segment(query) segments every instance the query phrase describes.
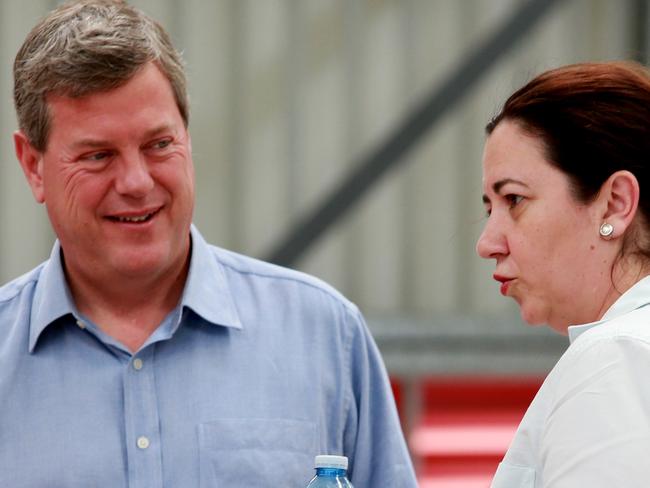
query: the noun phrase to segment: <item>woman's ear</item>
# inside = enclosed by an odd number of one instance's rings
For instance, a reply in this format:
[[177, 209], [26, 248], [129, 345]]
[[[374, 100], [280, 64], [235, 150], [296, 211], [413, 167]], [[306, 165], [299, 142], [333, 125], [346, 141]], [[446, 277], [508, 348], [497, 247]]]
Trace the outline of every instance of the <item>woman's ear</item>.
[[38, 203], [43, 203], [45, 199], [44, 197], [43, 174], [43, 160], [42, 153], [34, 148], [25, 134], [21, 131], [17, 131], [13, 134], [16, 155], [31, 189], [34, 197]]
[[638, 181], [634, 174], [626, 170], [622, 170], [614, 173], [603, 183], [598, 198], [603, 202], [602, 223], [607, 223], [613, 226], [612, 238], [619, 237], [624, 234], [633, 221], [636, 215], [638, 207], [640, 192]]

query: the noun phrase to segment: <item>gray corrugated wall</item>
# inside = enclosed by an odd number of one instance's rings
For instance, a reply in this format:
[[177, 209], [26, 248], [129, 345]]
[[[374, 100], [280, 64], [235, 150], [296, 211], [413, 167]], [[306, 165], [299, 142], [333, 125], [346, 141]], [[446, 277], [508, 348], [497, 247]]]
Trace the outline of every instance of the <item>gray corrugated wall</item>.
[[[142, 0], [133, 2], [166, 24], [187, 59], [192, 101], [191, 127], [197, 178], [196, 221], [209, 241], [252, 255], [263, 256], [288, 228], [290, 223], [322, 198], [350, 169], [350, 163], [388, 134], [409, 108], [503, 20], [517, 2], [508, 0]], [[510, 91], [541, 70], [569, 62], [631, 57], [633, 52], [630, 30], [632, 2], [601, 0], [565, 0], [483, 80], [465, 101], [409, 156], [411, 162], [382, 182], [355, 210], [308, 253], [298, 267], [326, 279], [359, 304], [368, 316], [393, 315], [425, 317], [440, 313], [502, 314], [511, 312], [514, 306], [500, 297], [490, 277], [492, 264], [480, 262], [474, 254], [474, 243], [482, 224], [480, 168], [484, 124]], [[56, 2], [40, 0], [1, 0], [0, 11], [0, 280], [5, 281], [31, 268], [48, 255], [53, 238], [43, 209], [34, 203], [14, 158], [11, 134], [15, 127], [11, 95], [11, 62], [30, 26]]]

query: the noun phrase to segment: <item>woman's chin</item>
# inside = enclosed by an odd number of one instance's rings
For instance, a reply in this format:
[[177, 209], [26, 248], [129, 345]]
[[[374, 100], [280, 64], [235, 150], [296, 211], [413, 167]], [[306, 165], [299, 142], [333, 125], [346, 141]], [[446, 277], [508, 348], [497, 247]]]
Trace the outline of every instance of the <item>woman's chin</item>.
[[522, 320], [528, 325], [533, 327], [546, 326], [555, 331], [563, 335], [568, 335], [568, 325], [566, 322], [558, 323], [548, 319], [548, 316], [537, 313], [538, 314], [533, 313], [522, 308], [520, 311]]
[[533, 310], [528, 309], [524, 307], [521, 307], [520, 310], [521, 319], [528, 325], [533, 326], [539, 326], [547, 324], [546, 317], [539, 313], [539, 311]]

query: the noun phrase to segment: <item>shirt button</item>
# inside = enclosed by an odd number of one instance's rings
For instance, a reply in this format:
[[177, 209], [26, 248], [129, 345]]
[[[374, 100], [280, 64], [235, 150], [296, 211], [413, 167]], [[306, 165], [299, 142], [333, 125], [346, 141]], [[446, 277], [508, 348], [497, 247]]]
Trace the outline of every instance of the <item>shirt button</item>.
[[79, 328], [83, 330], [86, 326], [84, 322], [81, 320], [77, 320], [76, 322]]
[[143, 365], [143, 361], [139, 358], [135, 358], [133, 361], [133, 368], [138, 371], [142, 369]]
[[148, 448], [150, 444], [150, 442], [148, 438], [144, 436], [142, 436], [137, 439], [137, 444], [138, 448], [143, 449], [143, 450]]

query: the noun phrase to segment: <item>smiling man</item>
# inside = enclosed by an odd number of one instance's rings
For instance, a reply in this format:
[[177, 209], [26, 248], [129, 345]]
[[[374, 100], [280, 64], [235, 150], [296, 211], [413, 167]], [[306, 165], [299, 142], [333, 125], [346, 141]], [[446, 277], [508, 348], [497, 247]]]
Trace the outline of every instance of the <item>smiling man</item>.
[[189, 487], [226, 486], [267, 487], [269, 473], [282, 472], [283, 487], [304, 487], [311, 476], [313, 455], [324, 453], [348, 455], [352, 482], [359, 488], [375, 486], [416, 487], [383, 363], [357, 308], [329, 286], [309, 276], [250, 259], [207, 244], [193, 224], [194, 179], [185, 78], [181, 60], [161, 26], [120, 0], [69, 1], [52, 12], [31, 31], [16, 58], [14, 98], [20, 129], [13, 135], [17, 156], [36, 201], [44, 204], [57, 238], [49, 260], [0, 290], [0, 487]]

